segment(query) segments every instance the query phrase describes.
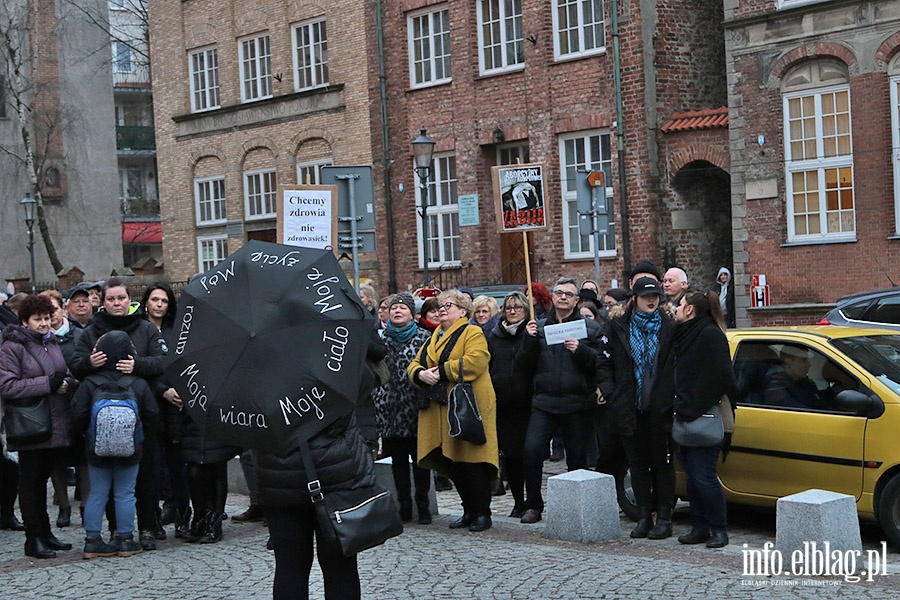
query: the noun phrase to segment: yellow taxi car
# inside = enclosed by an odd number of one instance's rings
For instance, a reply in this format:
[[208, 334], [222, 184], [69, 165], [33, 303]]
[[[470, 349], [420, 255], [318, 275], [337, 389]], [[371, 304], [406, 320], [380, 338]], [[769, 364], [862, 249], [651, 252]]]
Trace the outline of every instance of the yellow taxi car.
[[[855, 496], [860, 518], [877, 521], [889, 541], [900, 547], [900, 333], [887, 330], [829, 326], [739, 329], [727, 331], [739, 393], [735, 432], [727, 460], [719, 465], [719, 476], [729, 503], [774, 507], [778, 498], [813, 488], [824, 489]], [[684, 477], [679, 473], [679, 494], [684, 497]]]

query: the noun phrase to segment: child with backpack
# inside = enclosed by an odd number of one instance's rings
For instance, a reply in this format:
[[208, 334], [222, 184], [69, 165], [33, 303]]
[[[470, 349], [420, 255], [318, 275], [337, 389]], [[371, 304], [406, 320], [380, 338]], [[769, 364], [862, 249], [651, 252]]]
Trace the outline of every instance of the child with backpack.
[[[107, 360], [96, 373], [88, 376], [83, 380], [73, 400], [73, 409], [76, 431], [83, 433], [86, 439], [86, 458], [89, 473], [90, 489], [84, 515], [84, 524], [86, 537], [83, 553], [85, 559], [103, 556], [130, 556], [141, 551], [141, 545], [133, 539], [135, 515], [135, 486], [142, 453], [143, 424], [158, 421], [158, 408], [155, 397], [144, 379], [124, 374], [116, 370], [116, 363], [137, 353], [127, 333], [116, 330], [104, 334], [97, 341], [95, 349], [106, 354]], [[105, 543], [100, 536], [103, 514], [111, 488], [113, 492], [117, 529], [115, 543]]]

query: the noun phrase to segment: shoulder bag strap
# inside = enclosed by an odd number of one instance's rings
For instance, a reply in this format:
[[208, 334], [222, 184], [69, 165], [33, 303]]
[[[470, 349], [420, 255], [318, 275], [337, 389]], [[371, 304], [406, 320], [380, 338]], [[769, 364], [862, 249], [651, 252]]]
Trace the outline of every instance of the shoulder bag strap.
[[39, 368], [44, 375], [48, 375], [43, 365], [39, 359], [35, 355], [25, 344], [22, 344], [23, 349], [35, 360], [39, 367]]
[[321, 488], [320, 480], [318, 480], [308, 441], [305, 441], [299, 445], [299, 449], [306, 473], [308, 481], [307, 488], [311, 501], [315, 504], [323, 501], [324, 497]]
[[458, 383], [460, 385], [464, 383], [463, 370], [463, 359], [459, 357]]

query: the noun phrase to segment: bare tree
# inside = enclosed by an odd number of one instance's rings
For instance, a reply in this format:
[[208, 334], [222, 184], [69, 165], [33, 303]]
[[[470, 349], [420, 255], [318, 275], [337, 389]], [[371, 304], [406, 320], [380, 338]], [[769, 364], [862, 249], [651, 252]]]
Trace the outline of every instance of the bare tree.
[[[106, 2], [99, 6], [91, 6], [80, 0], [64, 0], [66, 4], [72, 7], [75, 13], [81, 13], [87, 21], [107, 33], [112, 43], [120, 43], [128, 45], [137, 57], [136, 61], [139, 66], [148, 67], [150, 63], [148, 34], [149, 30], [148, 5], [147, 0], [119, 0], [109, 5], [114, 5], [113, 9], [118, 14], [118, 18], [112, 20]], [[140, 37], [135, 35], [135, 31], [141, 31]]]

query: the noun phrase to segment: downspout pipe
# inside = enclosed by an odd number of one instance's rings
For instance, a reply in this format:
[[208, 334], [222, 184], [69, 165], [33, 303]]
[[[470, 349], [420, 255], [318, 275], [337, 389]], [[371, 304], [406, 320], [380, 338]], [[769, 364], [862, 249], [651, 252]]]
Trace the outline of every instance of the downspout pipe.
[[623, 102], [622, 95], [621, 62], [619, 34], [618, 0], [610, 0], [612, 37], [613, 37], [614, 87], [616, 118], [616, 127], [620, 210], [623, 266], [623, 277], [622, 281], [627, 283], [627, 276], [631, 269], [630, 242], [628, 211], [624, 132]]
[[387, 102], [387, 86], [385, 70], [384, 41], [384, 34], [382, 16], [382, 0], [375, 0], [375, 22], [378, 60], [382, 140], [382, 166], [385, 206], [388, 251], [387, 255], [389, 272], [388, 279], [388, 291], [393, 294], [397, 292], [397, 286], [395, 260], [394, 222], [392, 206], [391, 165], [391, 155], [389, 143], [389, 132]]

